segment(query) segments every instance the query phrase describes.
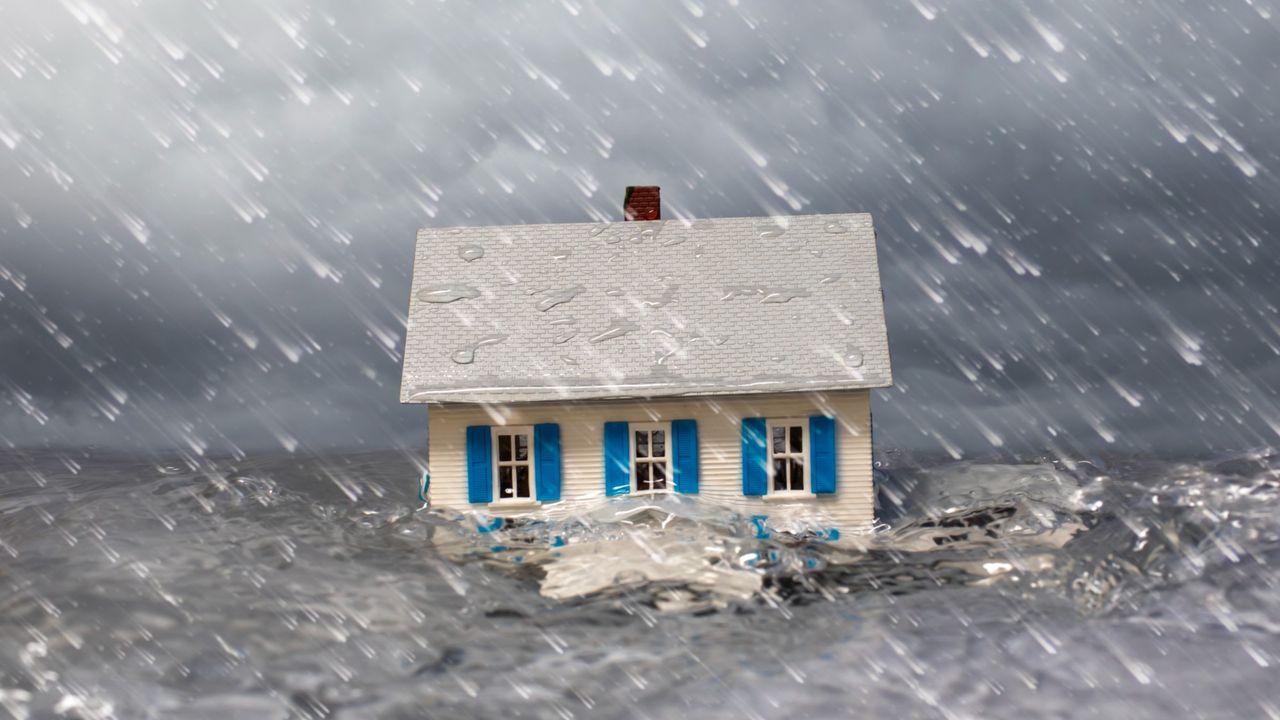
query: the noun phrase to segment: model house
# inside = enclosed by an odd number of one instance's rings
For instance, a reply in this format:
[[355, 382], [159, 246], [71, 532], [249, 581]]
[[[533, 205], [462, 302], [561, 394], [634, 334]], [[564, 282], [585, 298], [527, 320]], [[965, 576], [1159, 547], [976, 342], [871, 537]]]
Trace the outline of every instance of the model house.
[[562, 520], [609, 505], [703, 503], [728, 509], [763, 526], [830, 528], [831, 534], [865, 532], [873, 526], [872, 441], [869, 390], [892, 384], [874, 231], [870, 214], [846, 214], [692, 220], [661, 220], [658, 187], [627, 188], [622, 222], [425, 229], [418, 234], [400, 400], [428, 405], [429, 472], [422, 485], [432, 506], [490, 517]]

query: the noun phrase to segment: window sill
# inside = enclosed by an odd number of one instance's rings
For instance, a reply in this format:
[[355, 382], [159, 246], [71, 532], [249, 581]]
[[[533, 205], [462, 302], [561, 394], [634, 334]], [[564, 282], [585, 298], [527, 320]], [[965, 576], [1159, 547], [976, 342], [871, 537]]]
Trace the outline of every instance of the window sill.
[[806, 491], [781, 491], [771, 493], [762, 497], [765, 502], [781, 502], [807, 500], [811, 500], [817, 497], [813, 493]]
[[673, 494], [673, 490], [647, 490], [645, 491], [633, 491], [629, 493], [632, 496], [646, 497], [651, 496], [664, 496]]
[[493, 508], [516, 509], [527, 508], [531, 509], [540, 507], [542, 502], [531, 499], [520, 498], [518, 499], [509, 499], [492, 501], [487, 506]]

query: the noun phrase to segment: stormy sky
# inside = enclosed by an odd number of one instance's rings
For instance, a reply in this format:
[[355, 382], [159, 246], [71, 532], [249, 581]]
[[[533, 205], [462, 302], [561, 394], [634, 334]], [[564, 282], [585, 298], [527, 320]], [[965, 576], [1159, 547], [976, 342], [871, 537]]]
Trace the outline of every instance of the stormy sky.
[[1001, 451], [1081, 455], [1100, 450], [1190, 452], [1274, 445], [1280, 432], [1280, 263], [1275, 242], [1280, 223], [1280, 23], [1269, 1], [989, 0], [530, 2], [270, 0], [176, 3], [111, 0], [9, 0], [0, 7], [0, 441], [14, 447], [150, 448], [188, 453], [423, 445], [426, 411], [397, 405], [399, 370], [414, 232], [418, 227], [618, 219], [625, 184], [661, 184], [666, 216], [702, 217], [866, 211], [876, 216], [896, 388], [876, 393], [876, 446], [937, 450], [965, 456]]

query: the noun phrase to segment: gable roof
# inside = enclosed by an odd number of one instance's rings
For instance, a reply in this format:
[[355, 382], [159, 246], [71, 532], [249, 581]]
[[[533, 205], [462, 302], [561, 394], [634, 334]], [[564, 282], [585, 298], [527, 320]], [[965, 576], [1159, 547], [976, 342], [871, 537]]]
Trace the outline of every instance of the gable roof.
[[869, 213], [779, 217], [497, 226], [423, 230], [418, 233], [401, 388], [401, 402], [496, 402], [826, 390], [886, 387], [892, 382], [874, 232]]

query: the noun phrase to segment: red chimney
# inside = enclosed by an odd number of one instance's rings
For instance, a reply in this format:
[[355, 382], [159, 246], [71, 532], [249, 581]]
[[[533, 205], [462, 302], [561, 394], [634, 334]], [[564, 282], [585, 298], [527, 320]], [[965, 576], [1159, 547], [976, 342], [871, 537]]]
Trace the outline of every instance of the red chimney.
[[660, 186], [627, 186], [624, 201], [624, 220], [648, 221], [660, 219]]

